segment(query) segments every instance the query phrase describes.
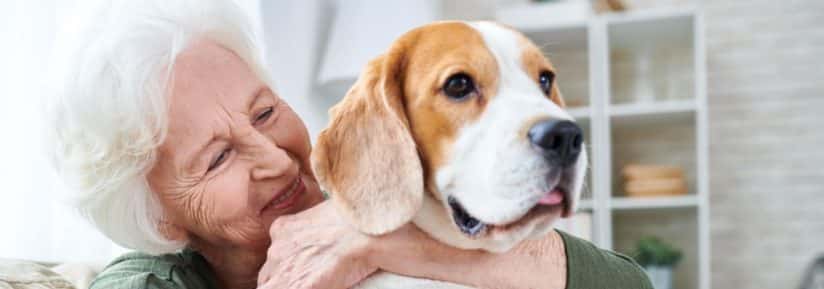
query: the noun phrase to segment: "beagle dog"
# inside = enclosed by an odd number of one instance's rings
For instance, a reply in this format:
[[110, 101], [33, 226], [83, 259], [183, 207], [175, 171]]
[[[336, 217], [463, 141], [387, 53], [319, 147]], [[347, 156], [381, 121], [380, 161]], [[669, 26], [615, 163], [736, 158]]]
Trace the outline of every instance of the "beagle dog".
[[[443, 21], [430, 24], [409, 31], [394, 42], [386, 53], [370, 61], [344, 99], [330, 110], [330, 124], [319, 136], [312, 158], [312, 164], [319, 182], [344, 218], [364, 233], [379, 235], [392, 231], [411, 221], [434, 239], [458, 248], [504, 252], [526, 238], [540, 238], [550, 231], [555, 220], [572, 215], [575, 210], [582, 186], [587, 162], [582, 131], [564, 109], [564, 102], [558, 89], [552, 64], [530, 40], [513, 29], [490, 22]], [[380, 273], [363, 282], [358, 288], [468, 288], [463, 286]]]

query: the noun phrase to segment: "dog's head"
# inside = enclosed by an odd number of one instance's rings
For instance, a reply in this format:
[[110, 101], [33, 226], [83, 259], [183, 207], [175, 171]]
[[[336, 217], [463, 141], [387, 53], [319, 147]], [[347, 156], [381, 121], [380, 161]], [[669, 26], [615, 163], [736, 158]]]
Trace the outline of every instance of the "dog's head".
[[564, 104], [554, 78], [554, 68], [533, 43], [514, 30], [490, 22], [438, 22], [409, 31], [397, 40], [385, 54], [371, 61], [343, 100], [330, 110], [331, 124], [319, 136], [312, 159], [318, 181], [331, 195], [340, 212], [363, 232], [374, 234], [389, 232], [410, 221], [440, 241], [460, 248], [505, 251], [525, 238], [539, 236], [550, 230], [553, 221], [574, 211], [581, 190], [587, 160], [580, 129], [563, 109]]

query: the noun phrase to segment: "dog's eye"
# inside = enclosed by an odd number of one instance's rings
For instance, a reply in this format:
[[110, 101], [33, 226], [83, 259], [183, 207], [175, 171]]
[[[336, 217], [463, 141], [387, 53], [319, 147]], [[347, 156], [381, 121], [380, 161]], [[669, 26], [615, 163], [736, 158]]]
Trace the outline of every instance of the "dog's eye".
[[543, 91], [545, 95], [549, 96], [551, 94], [551, 90], [555, 75], [550, 71], [545, 70], [540, 73], [539, 78], [539, 82], [541, 90]]
[[444, 94], [453, 99], [458, 100], [462, 100], [466, 98], [475, 92], [476, 88], [471, 78], [467, 74], [463, 73], [458, 73], [449, 77], [446, 81], [443, 86], [443, 90]]

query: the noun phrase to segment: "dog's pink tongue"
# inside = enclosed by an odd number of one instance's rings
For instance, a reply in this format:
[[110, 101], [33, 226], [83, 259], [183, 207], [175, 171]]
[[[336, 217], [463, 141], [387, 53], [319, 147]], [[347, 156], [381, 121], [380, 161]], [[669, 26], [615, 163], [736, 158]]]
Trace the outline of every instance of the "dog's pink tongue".
[[538, 202], [539, 204], [548, 205], [556, 205], [562, 203], [564, 198], [563, 193], [559, 190], [555, 189], [543, 196]]

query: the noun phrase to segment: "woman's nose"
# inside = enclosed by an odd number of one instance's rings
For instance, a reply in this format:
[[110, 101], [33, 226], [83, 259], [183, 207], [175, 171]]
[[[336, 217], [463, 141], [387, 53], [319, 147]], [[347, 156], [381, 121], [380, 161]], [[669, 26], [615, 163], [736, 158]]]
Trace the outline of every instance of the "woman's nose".
[[290, 172], [295, 166], [295, 161], [286, 150], [278, 146], [275, 142], [262, 135], [255, 145], [255, 152], [251, 155], [254, 165], [251, 171], [251, 175], [252, 179], [257, 181], [280, 177]]

